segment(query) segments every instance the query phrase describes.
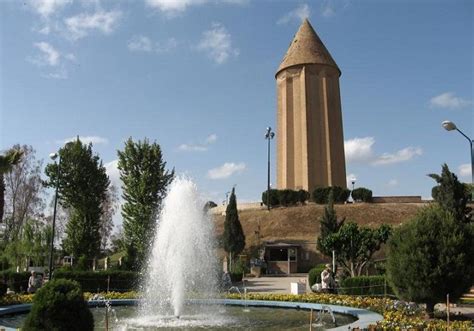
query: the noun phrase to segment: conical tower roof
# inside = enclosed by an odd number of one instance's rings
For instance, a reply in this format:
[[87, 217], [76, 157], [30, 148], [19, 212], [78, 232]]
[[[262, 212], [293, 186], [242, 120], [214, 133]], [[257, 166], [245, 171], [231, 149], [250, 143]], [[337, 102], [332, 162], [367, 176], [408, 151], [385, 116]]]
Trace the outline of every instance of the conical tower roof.
[[278, 69], [276, 75], [281, 71], [292, 66], [304, 64], [318, 64], [327, 65], [337, 68], [340, 74], [341, 72], [336, 63], [323, 43], [307, 19], [305, 19], [302, 23], [291, 43], [289, 48]]

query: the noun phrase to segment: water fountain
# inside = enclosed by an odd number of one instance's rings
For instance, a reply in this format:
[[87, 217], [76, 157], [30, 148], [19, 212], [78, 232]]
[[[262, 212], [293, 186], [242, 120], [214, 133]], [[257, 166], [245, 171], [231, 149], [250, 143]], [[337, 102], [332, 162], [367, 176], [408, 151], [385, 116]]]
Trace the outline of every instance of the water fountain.
[[185, 305], [187, 299], [209, 299], [215, 296], [217, 285], [217, 265], [213, 225], [212, 220], [203, 209], [204, 203], [200, 198], [195, 184], [187, 178], [179, 177], [172, 182], [163, 204], [163, 208], [158, 219], [155, 236], [148, 264], [147, 277], [143, 285], [144, 300], [139, 310], [139, 319], [146, 320], [153, 316], [154, 321], [161, 318], [165, 321], [169, 321], [171, 317], [179, 318], [192, 319], [192, 315], [198, 316], [209, 309], [208, 305], [200, 307]]

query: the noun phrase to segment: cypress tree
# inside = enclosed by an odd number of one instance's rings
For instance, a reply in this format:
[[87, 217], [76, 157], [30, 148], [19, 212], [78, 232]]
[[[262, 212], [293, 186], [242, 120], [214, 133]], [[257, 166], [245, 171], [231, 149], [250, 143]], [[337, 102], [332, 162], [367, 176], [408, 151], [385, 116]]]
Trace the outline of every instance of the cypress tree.
[[332, 189], [329, 191], [328, 202], [324, 210], [324, 213], [320, 220], [320, 235], [317, 241], [318, 250], [322, 253], [327, 256], [332, 256], [332, 250], [325, 245], [324, 246], [324, 242], [329, 235], [333, 234], [338, 232], [345, 222], [345, 218], [338, 220], [334, 206], [334, 193]]
[[233, 188], [226, 211], [226, 215], [225, 219], [224, 226], [223, 242], [225, 250], [230, 256], [231, 264], [234, 257], [242, 252], [245, 247], [245, 236], [239, 219], [235, 192], [235, 188]]

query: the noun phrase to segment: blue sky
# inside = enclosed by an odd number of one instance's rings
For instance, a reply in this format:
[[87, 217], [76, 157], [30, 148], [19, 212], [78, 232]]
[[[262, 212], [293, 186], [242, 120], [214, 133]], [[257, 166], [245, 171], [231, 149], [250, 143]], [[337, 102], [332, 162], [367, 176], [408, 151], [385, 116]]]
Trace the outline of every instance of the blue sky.
[[162, 147], [168, 166], [194, 178], [205, 196], [220, 203], [234, 184], [240, 201], [256, 201], [266, 186], [266, 145], [264, 134], [266, 126], [276, 127], [275, 72], [303, 18], [307, 16], [342, 71], [341, 88], [344, 132], [348, 176], [356, 175], [356, 185], [371, 188], [375, 195], [421, 195], [427, 198], [434, 183], [426, 174], [439, 171], [444, 161], [465, 181], [470, 181], [469, 144], [459, 133], [442, 130], [441, 121], [448, 119], [453, 121], [467, 134], [473, 137], [473, 1], [322, 1], [188, 0], [106, 1], [40, 0], [36, 1], [1, 1], [0, 6], [0, 151], [16, 143], [33, 145], [41, 159], [57, 149], [68, 139], [80, 135], [86, 141], [91, 141], [106, 165], [113, 182], [117, 183], [116, 152], [127, 138], [156, 140]]

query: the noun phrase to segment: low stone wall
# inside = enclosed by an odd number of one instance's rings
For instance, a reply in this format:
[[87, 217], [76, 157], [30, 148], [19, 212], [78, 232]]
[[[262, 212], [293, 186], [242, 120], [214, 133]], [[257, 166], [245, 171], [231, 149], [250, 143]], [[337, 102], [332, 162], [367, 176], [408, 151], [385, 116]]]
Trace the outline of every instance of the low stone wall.
[[423, 202], [421, 196], [376, 196], [372, 198], [372, 202], [375, 203], [421, 203]]

